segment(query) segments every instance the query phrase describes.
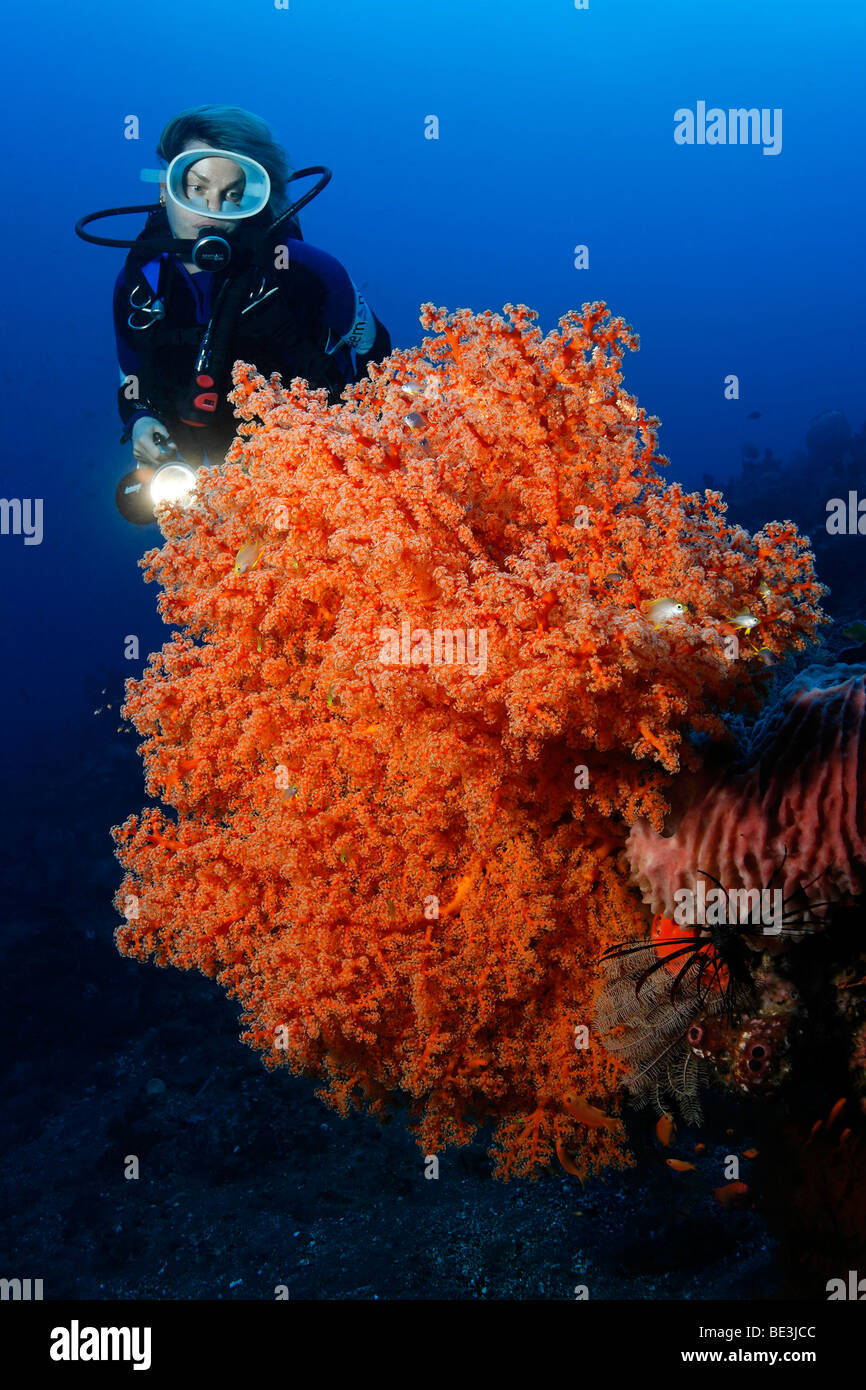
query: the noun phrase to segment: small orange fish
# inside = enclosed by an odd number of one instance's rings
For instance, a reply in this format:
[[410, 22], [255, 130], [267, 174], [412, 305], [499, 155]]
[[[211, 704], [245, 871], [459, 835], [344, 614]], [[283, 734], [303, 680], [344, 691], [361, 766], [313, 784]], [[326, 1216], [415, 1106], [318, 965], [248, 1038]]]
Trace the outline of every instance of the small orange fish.
[[714, 1190], [715, 1200], [722, 1206], [729, 1209], [737, 1209], [748, 1205], [749, 1189], [748, 1185], [741, 1181], [734, 1181]]
[[566, 1096], [562, 1102], [562, 1108], [575, 1119], [591, 1127], [602, 1127], [613, 1131], [618, 1128], [619, 1122], [615, 1117], [609, 1116], [599, 1109], [582, 1099]]
[[145, 839], [144, 843], [150, 846], [162, 848], [170, 852], [174, 852], [183, 848], [182, 844], [178, 840], [170, 838], [169, 834], [162, 834], [154, 829]]
[[696, 1171], [696, 1165], [687, 1161], [674, 1158], [668, 1158], [664, 1161], [674, 1171], [679, 1172]]
[[644, 740], [660, 754], [663, 756], [666, 752], [663, 744], [652, 732], [644, 722], [640, 722], [638, 726], [639, 731]]
[[473, 867], [469, 872], [460, 879], [453, 897], [450, 901], [440, 912], [440, 917], [448, 916], [460, 909], [467, 898], [475, 882], [477, 869]]
[[706, 1150], [706, 1144], [702, 1142], [698, 1142], [694, 1147], [694, 1152], [697, 1154], [703, 1154]]
[[676, 1128], [673, 1115], [669, 1113], [665, 1113], [658, 1120], [655, 1127], [655, 1131], [656, 1137], [661, 1145], [666, 1148], [670, 1147], [676, 1133]]
[[743, 1150], [743, 1156], [749, 1159], [754, 1159], [758, 1157], [759, 1151], [754, 1148], [751, 1148]]
[[575, 1165], [571, 1157], [568, 1153], [562, 1141], [557, 1139], [555, 1145], [555, 1150], [561, 1165], [565, 1171], [581, 1180], [580, 1172]]

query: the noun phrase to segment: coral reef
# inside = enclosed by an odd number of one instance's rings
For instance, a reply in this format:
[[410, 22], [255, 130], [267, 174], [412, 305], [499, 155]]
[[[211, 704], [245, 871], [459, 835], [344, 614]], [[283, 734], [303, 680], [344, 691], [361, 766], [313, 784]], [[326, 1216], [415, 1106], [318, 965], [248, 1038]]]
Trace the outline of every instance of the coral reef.
[[[726, 523], [721, 495], [663, 485], [656, 421], [622, 389], [622, 357], [638, 340], [599, 303], [568, 315], [545, 337], [528, 308], [506, 306], [506, 316], [424, 308], [422, 346], [395, 352], [333, 406], [299, 380], [287, 387], [236, 364], [234, 402], [243, 422], [224, 468], [202, 471], [193, 507], [161, 510], [165, 546], [144, 556], [146, 577], [160, 581], [163, 618], [181, 628], [128, 687], [125, 712], [142, 736], [148, 795], [162, 800], [114, 831], [125, 876], [117, 895], [122, 953], [215, 976], [243, 1009], [245, 1036], [267, 1062], [321, 1078], [324, 1098], [342, 1111], [361, 1102], [383, 1114], [391, 1096], [402, 1097], [425, 1153], [468, 1140], [480, 1122], [492, 1122], [499, 1174], [533, 1174], [555, 1157], [576, 1174], [629, 1160], [616, 1112], [623, 1064], [604, 1048], [593, 1023], [601, 953], [630, 926], [640, 932], [644, 911], [616, 860], [630, 826], [641, 816], [661, 829], [677, 771], [695, 762], [691, 730], [722, 738], [724, 710], [758, 706], [769, 675], [763, 660], [804, 647], [821, 619], [810, 550], [791, 524], [772, 523], [755, 536]], [[760, 643], [743, 635], [759, 619]]]

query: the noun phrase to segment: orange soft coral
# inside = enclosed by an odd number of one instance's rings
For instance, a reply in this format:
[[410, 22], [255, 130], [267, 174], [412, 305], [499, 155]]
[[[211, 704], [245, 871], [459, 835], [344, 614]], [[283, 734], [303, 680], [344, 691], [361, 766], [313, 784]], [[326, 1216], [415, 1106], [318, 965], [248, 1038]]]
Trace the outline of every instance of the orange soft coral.
[[[326, 1099], [341, 1109], [359, 1099], [381, 1111], [392, 1092], [407, 1097], [425, 1151], [470, 1138], [478, 1121], [493, 1119], [500, 1173], [531, 1173], [556, 1155], [574, 1173], [625, 1160], [621, 1127], [611, 1119], [618, 1073], [592, 1026], [598, 957], [641, 908], [616, 863], [627, 830], [639, 814], [660, 825], [687, 727], [719, 732], [719, 707], [755, 697], [765, 673], [756, 642], [731, 661], [731, 619], [747, 608], [761, 620], [761, 646], [775, 653], [805, 644], [820, 617], [809, 550], [789, 526], [770, 527], [757, 538], [726, 524], [720, 495], [662, 485], [654, 420], [621, 387], [621, 357], [637, 340], [598, 303], [568, 316], [545, 338], [528, 308], [507, 306], [507, 317], [424, 308], [422, 348], [396, 352], [333, 407], [299, 381], [285, 388], [238, 364], [233, 398], [244, 421], [225, 468], [201, 472], [194, 508], [162, 512], [165, 547], [144, 557], [148, 577], [160, 580], [164, 618], [183, 627], [128, 688], [126, 712], [143, 736], [149, 791], [167, 803], [114, 831], [126, 876], [117, 898], [128, 918], [117, 934], [122, 952], [215, 975], [243, 1006], [247, 1039], [273, 1064], [323, 1077]], [[655, 601], [669, 595], [685, 606], [675, 619], [660, 621]]]

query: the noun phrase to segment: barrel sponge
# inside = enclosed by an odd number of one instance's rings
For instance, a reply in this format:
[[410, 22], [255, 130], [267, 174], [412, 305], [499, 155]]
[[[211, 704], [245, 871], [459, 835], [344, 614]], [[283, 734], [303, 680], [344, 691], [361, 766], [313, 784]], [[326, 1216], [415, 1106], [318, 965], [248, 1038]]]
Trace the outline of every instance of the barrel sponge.
[[758, 719], [742, 759], [717, 776], [689, 806], [672, 835], [659, 834], [644, 817], [631, 826], [626, 851], [633, 876], [651, 910], [672, 917], [676, 890], [694, 889], [699, 872], [716, 879], [724, 889], [782, 888], [785, 900], [804, 907], [804, 899], [834, 902], [862, 892], [866, 886], [866, 733], [866, 666], [808, 666], [783, 688]]

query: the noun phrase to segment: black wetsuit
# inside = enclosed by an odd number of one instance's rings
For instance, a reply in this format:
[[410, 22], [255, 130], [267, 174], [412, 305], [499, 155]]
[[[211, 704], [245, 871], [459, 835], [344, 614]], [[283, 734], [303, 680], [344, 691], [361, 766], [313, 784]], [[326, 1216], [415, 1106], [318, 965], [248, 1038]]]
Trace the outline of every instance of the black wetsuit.
[[[243, 270], [188, 272], [174, 253], [152, 255], [133, 250], [115, 284], [114, 318], [121, 383], [117, 399], [127, 441], [137, 420], [145, 415], [158, 418], [189, 462], [220, 462], [235, 433], [238, 424], [226, 396], [231, 387], [231, 366], [237, 358], [252, 364], [265, 376], [278, 371], [286, 385], [297, 375], [314, 387], [326, 387], [333, 402], [347, 383], [361, 378], [370, 360], [379, 361], [391, 351], [390, 337], [337, 259], [301, 240], [286, 238], [288, 267], [276, 270], [246, 265]], [[195, 382], [195, 363], [218, 292], [226, 275], [231, 275], [235, 301], [230, 317], [232, 326], [213, 391], [217, 398], [216, 409], [205, 414], [205, 427], [184, 425], [184, 417], [202, 417], [189, 407], [200, 389]], [[151, 221], [143, 236], [168, 235], [167, 227]], [[160, 301], [165, 311], [163, 318], [147, 311]]]

